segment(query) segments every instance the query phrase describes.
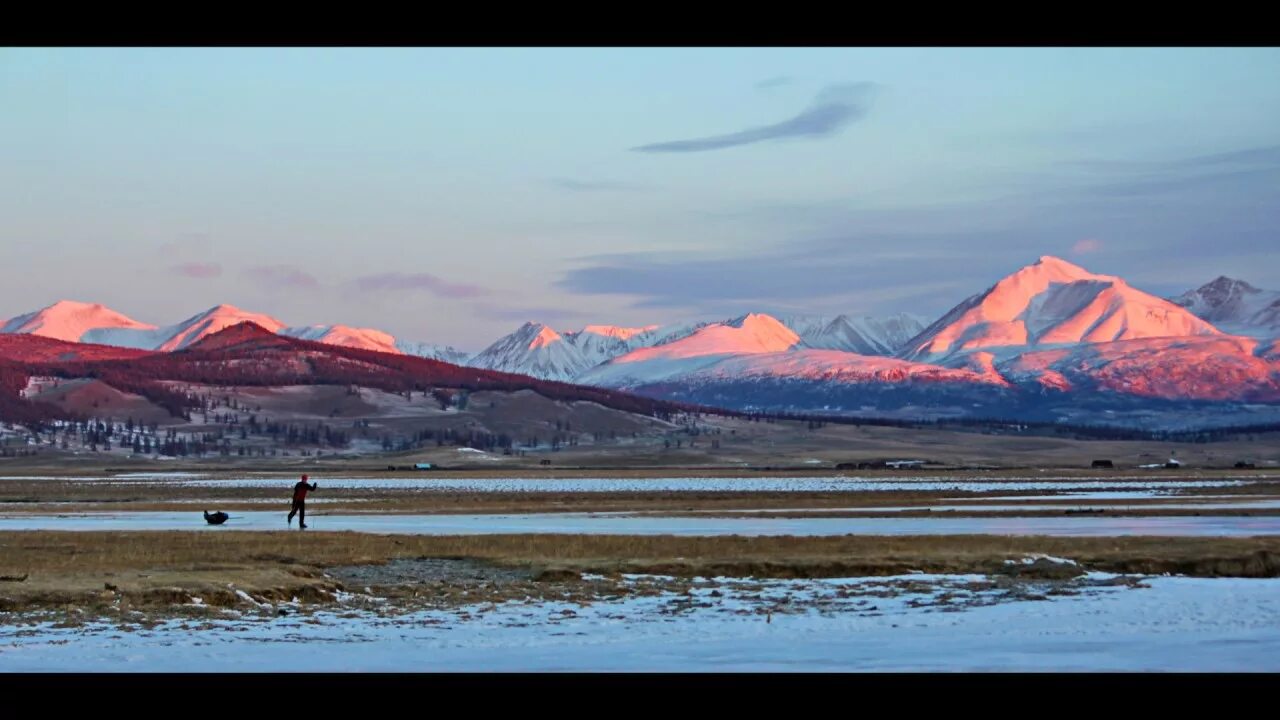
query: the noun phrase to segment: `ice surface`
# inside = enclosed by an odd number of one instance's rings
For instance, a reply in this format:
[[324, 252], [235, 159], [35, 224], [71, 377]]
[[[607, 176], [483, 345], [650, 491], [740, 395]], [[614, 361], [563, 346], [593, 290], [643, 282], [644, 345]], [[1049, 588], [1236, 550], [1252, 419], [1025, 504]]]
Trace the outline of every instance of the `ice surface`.
[[[1107, 490], [1141, 491], [1238, 486], [1246, 483], [1240, 480], [1161, 480], [1141, 476], [1088, 480], [1047, 477], [1032, 479], [917, 477], [872, 478], [852, 477], [726, 477], [628, 478], [502, 478], [480, 479], [423, 476], [418, 478], [337, 477], [324, 479], [325, 487], [340, 489], [427, 489], [454, 491], [517, 493], [566, 492], [850, 492], [937, 490], [961, 492]], [[175, 479], [174, 485], [193, 487], [291, 487], [287, 478], [243, 478], [220, 479]]]
[[[839, 671], [1280, 671], [1280, 580], [1162, 577], [1145, 580], [1148, 588], [1094, 587], [1075, 595], [988, 604], [988, 592], [963, 590], [976, 576], [908, 576], [933, 587], [881, 598], [868, 594], [893, 582], [892, 578], [774, 581], [761, 586], [743, 583], [693, 589], [688, 597], [665, 593], [583, 605], [563, 602], [518, 602], [389, 616], [368, 611], [215, 619], [210, 622], [170, 621], [151, 629], [124, 630], [102, 621], [78, 627], [0, 625], [0, 672], [96, 672], [541, 671], [728, 671], [751, 672]], [[945, 607], [944, 592], [974, 600], [969, 607]], [[805, 610], [787, 612], [786, 606], [807, 605]]]
[[[1255, 536], [1280, 534], [1280, 516], [1101, 517], [1097, 516], [1001, 517], [882, 517], [840, 518], [823, 517], [779, 518], [681, 516], [675, 517], [581, 513], [438, 515], [327, 513], [321, 511], [308, 514], [308, 526], [317, 531], [348, 531], [389, 534], [466, 535], [534, 533], [703, 536], [742, 535], [746, 536], [923, 535], [982, 534], [994, 535], [1105, 536]], [[186, 530], [216, 532], [243, 530], [286, 530], [285, 512], [248, 511], [233, 513], [225, 525], [208, 526], [199, 512], [119, 512], [47, 514], [23, 513], [0, 514], [0, 530]]]

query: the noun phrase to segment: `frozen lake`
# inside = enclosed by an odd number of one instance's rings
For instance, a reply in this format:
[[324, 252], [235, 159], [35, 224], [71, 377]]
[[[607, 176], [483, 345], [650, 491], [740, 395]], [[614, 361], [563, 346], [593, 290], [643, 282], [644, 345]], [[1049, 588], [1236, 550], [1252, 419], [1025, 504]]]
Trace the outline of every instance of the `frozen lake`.
[[[457, 478], [423, 476], [411, 478], [357, 477], [317, 478], [321, 493], [325, 488], [338, 489], [404, 490], [494, 493], [756, 492], [845, 492], [930, 491], [981, 492], [1004, 491], [1096, 491], [1162, 493], [1180, 489], [1239, 486], [1252, 481], [1240, 480], [1188, 480], [1127, 476], [1102, 479], [1083, 479], [1066, 477], [1000, 478], [955, 478], [928, 476], [881, 478], [851, 477], [689, 477], [653, 478]], [[120, 476], [105, 478], [60, 478], [16, 477], [0, 479], [45, 479], [117, 484], [157, 485], [172, 487], [247, 488], [288, 490], [296, 479], [250, 477], [218, 479], [155, 475], [146, 477]]]
[[[1010, 504], [993, 504], [982, 502], [969, 502], [951, 505], [901, 505], [897, 506], [855, 507], [716, 509], [684, 511], [691, 514], [778, 513], [890, 513], [928, 510], [932, 512], [990, 512], [1023, 513], [1030, 511], [1060, 511], [1090, 509], [1104, 509], [1110, 512], [1138, 509], [1211, 511], [1226, 509], [1259, 510], [1280, 509], [1280, 499], [1267, 498], [1252, 500], [1226, 500], [1215, 502], [1147, 502], [1092, 504], [1086, 502], [1069, 504], [1049, 502], [1033, 502]], [[1065, 498], [1050, 496], [1049, 500], [1061, 500]], [[648, 511], [652, 514], [660, 511]]]
[[488, 608], [469, 606], [462, 611], [423, 611], [394, 618], [371, 612], [169, 621], [149, 630], [93, 622], [81, 628], [0, 625], [0, 672], [231, 672], [612, 671], [637, 672], [1012, 671], [1169, 671], [1272, 672], [1280, 670], [1280, 579], [1148, 578], [1146, 588], [1096, 587], [1076, 595], [954, 608], [937, 606], [938, 594], [961, 586], [969, 577], [934, 576], [938, 589], [889, 597], [842, 597], [839, 589], [855, 584], [872, 587], [888, 578], [776, 581], [767, 584], [766, 596], [827, 600], [827, 605], [764, 620], [760, 605], [729, 585], [716, 597], [707, 589], [695, 589], [690, 605], [671, 593], [581, 605], [561, 602], [512, 602]]
[[[824, 517], [778, 518], [631, 515], [611, 513], [553, 513], [456, 515], [326, 514], [322, 511], [308, 513], [308, 528], [318, 531], [349, 531], [388, 534], [463, 535], [502, 534], [592, 534], [704, 536], [729, 535], [759, 536], [904, 535], [942, 535], [965, 534], [1079, 536], [1247, 536], [1280, 534], [1280, 516], [1120, 517], [1093, 516], [964, 518], [960, 517], [899, 518], [895, 517], [835, 518]], [[176, 530], [219, 532], [242, 530], [286, 530], [285, 512], [237, 512], [222, 526], [207, 526], [200, 512], [122, 512], [0, 515], [0, 530], [58, 530], [83, 531]]]

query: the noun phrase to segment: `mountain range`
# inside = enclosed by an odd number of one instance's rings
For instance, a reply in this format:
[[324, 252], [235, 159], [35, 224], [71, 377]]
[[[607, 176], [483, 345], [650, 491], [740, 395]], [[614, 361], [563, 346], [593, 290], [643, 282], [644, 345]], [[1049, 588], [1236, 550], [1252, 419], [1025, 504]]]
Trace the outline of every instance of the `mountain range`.
[[[594, 367], [636, 349], [666, 344], [683, 338], [705, 327], [732, 324], [739, 320], [702, 320], [635, 328], [593, 324], [576, 331], [557, 331], [545, 324], [529, 322], [474, 355], [449, 346], [402, 340], [382, 330], [341, 325], [288, 326], [271, 316], [247, 311], [231, 305], [219, 305], [172, 325], [158, 326], [138, 321], [101, 304], [62, 300], [42, 309], [12, 318], [0, 325], [0, 334], [29, 334], [67, 341], [168, 352], [179, 350], [225, 328], [248, 321], [279, 335], [346, 347], [437, 359], [456, 364], [528, 375], [547, 380], [572, 381]], [[906, 313], [882, 319], [868, 317], [791, 315], [782, 321], [800, 335], [804, 347], [844, 350], [885, 355], [923, 328], [922, 320]]]
[[1280, 292], [1260, 290], [1243, 281], [1223, 277], [1168, 300], [1138, 290], [1119, 277], [1096, 274], [1057, 257], [1045, 256], [963, 301], [929, 325], [908, 313], [885, 317], [745, 314], [737, 317], [635, 327], [592, 325], [569, 332], [531, 321], [472, 356], [450, 347], [403, 341], [379, 330], [335, 325], [290, 327], [272, 318], [223, 304], [168, 327], [144, 324], [101, 305], [64, 301], [5, 322], [0, 331], [166, 352], [186, 348], [219, 330], [247, 321], [281, 336], [358, 349], [438, 359], [452, 364], [626, 391], [655, 398], [730, 408], [918, 417], [971, 416], [1060, 420], [1100, 418], [1164, 424], [1212, 405], [1219, 416], [1224, 403], [1256, 420], [1280, 420]]
[[71, 342], [90, 343], [168, 352], [183, 349], [226, 328], [246, 321], [285, 336], [347, 347], [423, 357], [462, 364], [468, 355], [451, 347], [400, 341], [388, 333], [379, 330], [338, 325], [321, 325], [290, 327], [270, 316], [246, 311], [228, 304], [219, 305], [172, 325], [160, 327], [137, 321], [103, 305], [66, 300], [62, 300], [40, 310], [12, 318], [0, 326], [0, 334], [31, 334]]

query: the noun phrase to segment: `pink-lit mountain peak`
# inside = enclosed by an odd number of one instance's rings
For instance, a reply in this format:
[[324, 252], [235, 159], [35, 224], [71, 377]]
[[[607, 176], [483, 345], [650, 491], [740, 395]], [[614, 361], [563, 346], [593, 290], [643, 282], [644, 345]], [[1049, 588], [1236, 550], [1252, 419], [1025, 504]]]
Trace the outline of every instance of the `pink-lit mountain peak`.
[[346, 347], [398, 354], [404, 354], [397, 346], [396, 338], [388, 333], [372, 328], [361, 328], [343, 325], [313, 325], [309, 326], [284, 328], [277, 331], [281, 335]]
[[1132, 287], [1119, 277], [1095, 274], [1059, 258], [1048, 256], [1006, 277], [986, 291], [963, 302], [910, 342], [901, 355], [914, 359], [939, 358], [956, 352], [987, 348], [1027, 349], [1032, 347], [1085, 342], [1093, 343], [1145, 338], [1220, 334], [1216, 328], [1176, 305]]
[[284, 324], [272, 317], [262, 314], [249, 312], [228, 304], [220, 304], [169, 329], [169, 337], [157, 348], [162, 351], [171, 351], [184, 348], [206, 336], [230, 326], [245, 322], [251, 322], [272, 332], [277, 332], [284, 328]]
[[1117, 277], [1094, 274], [1065, 260], [1051, 256], [1043, 256], [1035, 263], [1027, 266], [1002, 279], [987, 292], [981, 305], [984, 317], [993, 320], [1011, 320], [1023, 312], [1034, 298], [1055, 286], [1072, 285], [1078, 283], [1123, 284], [1123, 280]]
[[38, 311], [13, 318], [4, 324], [0, 332], [11, 333], [32, 334], [72, 342], [81, 342], [90, 331], [105, 329], [154, 330], [156, 326], [140, 322], [98, 303], [87, 303], [69, 300], [61, 300]]
[[643, 333], [657, 330], [660, 326], [655, 324], [637, 328], [635, 327], [624, 327], [609, 325], [586, 325], [578, 334], [587, 334], [596, 335], [624, 340], [628, 340]]
[[528, 339], [527, 348], [531, 350], [535, 350], [564, 342], [564, 337], [558, 332], [546, 325], [529, 323], [528, 326], [532, 332], [525, 333]]
[[775, 318], [765, 314], [752, 313], [725, 322], [708, 324], [687, 336], [669, 343], [638, 349], [614, 359], [613, 363], [630, 363], [662, 358], [675, 359], [713, 355], [750, 354], [787, 351], [801, 343], [799, 335]]

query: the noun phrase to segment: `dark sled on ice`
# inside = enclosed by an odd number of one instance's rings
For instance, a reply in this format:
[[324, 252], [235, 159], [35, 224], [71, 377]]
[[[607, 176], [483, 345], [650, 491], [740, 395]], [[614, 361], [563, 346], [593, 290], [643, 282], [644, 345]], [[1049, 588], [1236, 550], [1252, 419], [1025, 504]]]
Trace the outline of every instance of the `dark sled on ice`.
[[226, 522], [229, 517], [225, 512], [218, 511], [210, 514], [208, 511], [204, 511], [204, 517], [208, 524], [213, 525], [220, 525]]

